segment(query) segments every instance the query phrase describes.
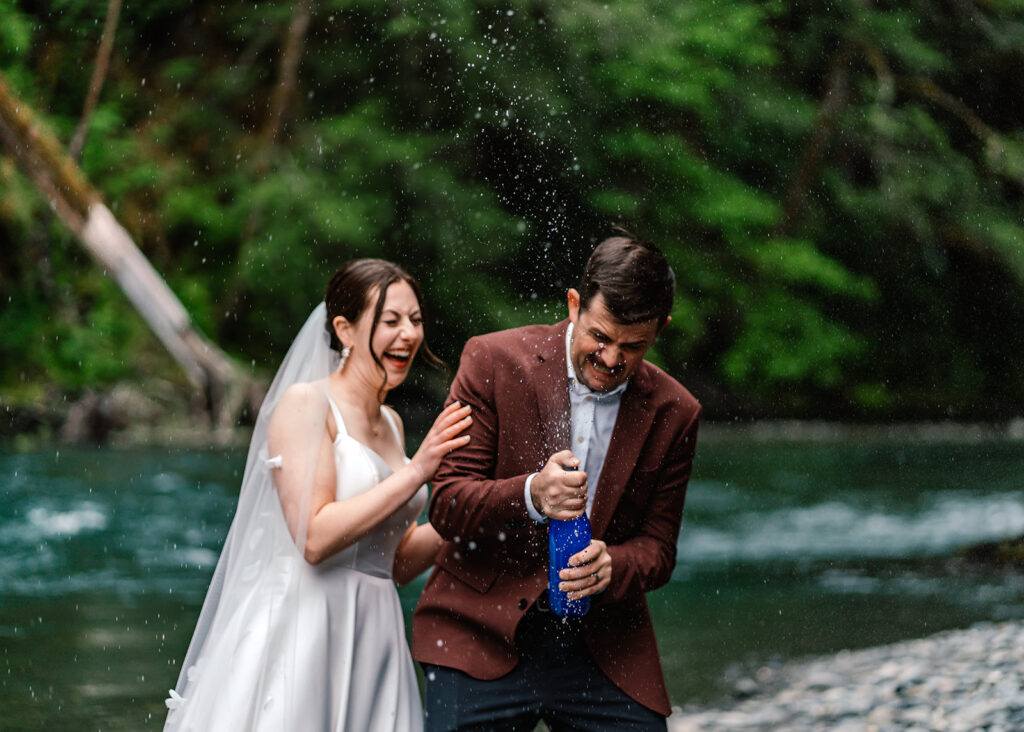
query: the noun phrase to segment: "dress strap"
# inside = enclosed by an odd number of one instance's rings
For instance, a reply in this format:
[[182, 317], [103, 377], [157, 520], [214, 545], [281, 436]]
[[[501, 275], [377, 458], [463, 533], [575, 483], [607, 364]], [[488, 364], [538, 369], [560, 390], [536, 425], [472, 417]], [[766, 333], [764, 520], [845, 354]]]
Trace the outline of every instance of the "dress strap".
[[339, 436], [347, 436], [347, 432], [339, 409], [329, 395], [327, 395], [327, 399], [333, 414], [336, 424], [337, 431]]
[[397, 440], [399, 445], [404, 449], [404, 443], [402, 439], [402, 436], [398, 428], [397, 423], [391, 413], [391, 410], [381, 406], [381, 410], [388, 421]]

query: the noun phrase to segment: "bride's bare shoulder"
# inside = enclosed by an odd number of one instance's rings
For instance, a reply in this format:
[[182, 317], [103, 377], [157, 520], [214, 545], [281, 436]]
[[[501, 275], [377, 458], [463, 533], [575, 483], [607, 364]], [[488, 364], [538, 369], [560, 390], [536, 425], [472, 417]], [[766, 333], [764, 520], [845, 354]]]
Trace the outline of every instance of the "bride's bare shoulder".
[[316, 406], [323, 408], [326, 404], [326, 380], [321, 380], [314, 382], [298, 382], [288, 387], [281, 396], [274, 410], [273, 419], [280, 419], [288, 415], [295, 415]]

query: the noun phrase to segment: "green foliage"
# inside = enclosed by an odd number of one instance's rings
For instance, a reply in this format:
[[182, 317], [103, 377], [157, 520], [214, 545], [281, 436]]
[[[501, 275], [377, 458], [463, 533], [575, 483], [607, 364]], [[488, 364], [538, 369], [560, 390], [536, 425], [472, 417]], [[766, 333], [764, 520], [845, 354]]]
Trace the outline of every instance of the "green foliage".
[[[73, 393], [87, 386], [107, 383], [132, 376], [136, 372], [131, 360], [132, 350], [140, 346], [152, 348], [152, 338], [137, 319], [125, 317], [123, 298], [115, 283], [95, 268], [90, 268], [76, 280], [74, 292], [48, 277], [44, 268], [24, 272], [23, 290], [14, 290], [0, 313], [0, 327], [6, 336], [0, 341], [0, 374], [6, 389], [19, 390], [25, 383], [50, 382]], [[65, 250], [49, 253], [55, 270], [88, 265], [72, 255], [69, 261], [62, 261], [70, 253]], [[57, 246], [66, 247], [70, 244], [66, 239]]]
[[33, 28], [30, 19], [24, 14], [13, 8], [2, 10], [4, 22], [0, 26], [0, 57], [6, 65], [17, 59], [27, 56], [31, 47], [33, 36]]
[[[422, 280], [433, 320], [432, 345], [450, 363], [472, 333], [564, 317], [564, 289], [574, 285], [591, 246], [617, 222], [660, 244], [675, 266], [679, 287], [673, 322], [650, 356], [685, 382], [692, 378], [750, 413], [861, 416], [1012, 413], [1024, 406], [1024, 341], [1024, 128], [1016, 111], [1024, 92], [1024, 7], [1019, 3], [704, 0], [607, 3], [589, 0], [439, 0], [411, 3], [329, 0], [316, 4], [283, 126], [272, 144], [264, 133], [294, 2], [219, 3], [162, 0], [124, 6], [112, 63], [83, 154], [82, 168], [203, 329], [229, 350], [271, 371], [337, 265], [354, 256], [397, 259]], [[0, 391], [37, 379], [73, 389], [139, 375], [142, 368], [173, 370], [117, 290], [52, 222], [46, 202], [0, 156], [0, 328]], [[5, 75], [64, 140], [78, 121], [103, 20], [103, 4], [62, 1], [0, 5], [0, 53]]]
[[739, 388], [751, 389], [760, 397], [771, 403], [777, 400], [783, 403], [794, 400], [802, 407], [812, 407], [815, 396], [843, 387], [845, 367], [864, 349], [864, 343], [846, 329], [829, 320], [808, 303], [781, 293], [775, 293], [757, 307], [750, 309], [745, 322], [746, 327], [723, 359], [723, 368], [728, 379]]

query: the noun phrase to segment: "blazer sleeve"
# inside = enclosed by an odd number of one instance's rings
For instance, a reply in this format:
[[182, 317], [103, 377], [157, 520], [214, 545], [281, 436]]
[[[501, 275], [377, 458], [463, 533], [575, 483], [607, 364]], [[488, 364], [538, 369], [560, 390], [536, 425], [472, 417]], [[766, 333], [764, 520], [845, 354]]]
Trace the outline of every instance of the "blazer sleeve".
[[600, 603], [620, 601], [630, 596], [648, 592], [667, 584], [675, 567], [677, 544], [686, 492], [694, 458], [700, 410], [698, 406], [690, 420], [673, 441], [667, 457], [668, 461], [659, 484], [653, 491], [640, 527], [632, 537], [617, 545], [608, 545], [607, 550], [612, 559], [612, 579], [608, 588], [597, 597]]
[[496, 536], [510, 520], [528, 518], [524, 495], [527, 474], [498, 479], [494, 477], [500, 438], [493, 355], [490, 345], [485, 338], [477, 337], [467, 341], [447, 402], [457, 401], [471, 407], [472, 424], [467, 431], [471, 438], [468, 444], [455, 450], [444, 458], [434, 478], [429, 514], [430, 521], [444, 539], [458, 542], [461, 537]]

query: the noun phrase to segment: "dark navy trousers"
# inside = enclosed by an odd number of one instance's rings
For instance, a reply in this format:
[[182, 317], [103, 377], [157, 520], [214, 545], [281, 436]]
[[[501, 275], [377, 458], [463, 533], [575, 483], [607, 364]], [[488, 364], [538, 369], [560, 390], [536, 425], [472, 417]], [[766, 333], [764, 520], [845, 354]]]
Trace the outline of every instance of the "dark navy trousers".
[[633, 700], [612, 683], [592, 660], [583, 640], [579, 620], [562, 619], [552, 613], [531, 608], [519, 625], [515, 641], [520, 657], [519, 663], [509, 674], [494, 680], [477, 680], [456, 669], [428, 664], [423, 665], [426, 678], [425, 707], [426, 732], [532, 732], [542, 719], [552, 732], [596, 732], [625, 730], [664, 732], [667, 724], [664, 717]]

